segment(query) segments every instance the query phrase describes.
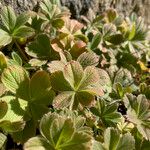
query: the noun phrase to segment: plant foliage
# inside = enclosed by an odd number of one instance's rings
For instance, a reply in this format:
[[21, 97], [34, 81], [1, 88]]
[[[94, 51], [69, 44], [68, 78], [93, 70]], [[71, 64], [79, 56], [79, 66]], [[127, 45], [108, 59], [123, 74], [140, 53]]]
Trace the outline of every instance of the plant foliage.
[[70, 18], [70, 13], [66, 8], [61, 6], [59, 0], [42, 0], [40, 3], [40, 8], [38, 12], [27, 12], [17, 15], [10, 6], [4, 6], [1, 12], [0, 39], [0, 149], [14, 149], [15, 147], [9, 147], [9, 142], [13, 141], [14, 145], [19, 145], [26, 150], [75, 150], [79, 149], [88, 150], [148, 150], [150, 145], [150, 52], [149, 30], [145, 27], [143, 19], [133, 14], [129, 17], [120, 16], [115, 9], [109, 9], [101, 15], [97, 16], [90, 20], [86, 19], [84, 23]]

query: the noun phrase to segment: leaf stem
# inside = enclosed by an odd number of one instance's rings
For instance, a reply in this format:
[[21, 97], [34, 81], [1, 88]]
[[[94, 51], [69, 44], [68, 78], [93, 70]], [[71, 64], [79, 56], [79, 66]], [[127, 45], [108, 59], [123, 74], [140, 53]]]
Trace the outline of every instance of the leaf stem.
[[17, 46], [18, 50], [22, 57], [25, 62], [28, 62], [28, 59], [24, 52], [21, 48], [19, 44], [18, 44], [16, 40], [14, 40], [15, 45]]

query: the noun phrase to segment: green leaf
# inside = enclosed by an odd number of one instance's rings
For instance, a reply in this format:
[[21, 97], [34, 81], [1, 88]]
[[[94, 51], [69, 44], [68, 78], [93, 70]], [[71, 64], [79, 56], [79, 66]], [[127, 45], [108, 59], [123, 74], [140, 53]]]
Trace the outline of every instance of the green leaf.
[[[56, 142], [56, 148], [57, 146], [59, 150], [59, 147], [62, 147], [60, 145], [64, 142], [68, 143], [67, 142], [71, 139], [70, 138], [74, 132], [74, 128], [73, 123], [71, 120], [72, 119], [66, 119], [62, 128], [60, 131], [58, 129], [53, 129], [56, 131], [57, 130], [58, 134], [57, 135], [59, 134], [59, 137], [57, 137]], [[56, 124], [56, 127], [55, 127], [55, 123], [57, 124], [59, 122], [55, 121], [57, 122], [53, 122], [52, 126], [50, 126], [54, 128], [58, 127], [62, 126], [61, 125], [57, 126]], [[55, 141], [55, 134], [57, 133], [53, 134], [54, 139]], [[51, 131], [53, 131], [52, 128]]]
[[8, 106], [6, 102], [4, 101], [0, 101], [0, 119], [2, 119], [6, 114], [8, 110]]
[[78, 59], [78, 55], [79, 56], [86, 51], [87, 51], [86, 44], [86, 43], [80, 40], [76, 41], [75, 41], [73, 45], [73, 47], [72, 45], [69, 51], [70, 55], [71, 53], [72, 58], [76, 59], [77, 57]]
[[96, 66], [99, 62], [99, 56], [92, 52], [85, 52], [83, 53], [79, 56], [77, 60], [81, 65], [84, 69], [85, 68], [88, 66]]
[[56, 71], [63, 71], [64, 67], [65, 67], [65, 63], [61, 62], [63, 61], [59, 61], [55, 60], [57, 61], [53, 61], [49, 63], [48, 62], [48, 67], [49, 65], [48, 70], [51, 72], [49, 73], [54, 73]]
[[150, 113], [149, 106], [150, 106], [148, 101], [144, 95], [140, 95], [137, 97], [136, 97], [131, 94], [127, 94], [124, 99], [125, 106], [127, 107], [127, 116], [129, 120], [130, 121], [135, 124], [136, 124], [137, 129], [139, 132], [145, 139], [150, 141], [150, 122], [149, 117], [150, 119]]
[[13, 9], [9, 6], [4, 6], [1, 13], [1, 17], [3, 25], [9, 30], [7, 31], [12, 31], [14, 29], [16, 22], [16, 16]]
[[[10, 66], [9, 68], [5, 69], [2, 75], [2, 81], [3, 83], [15, 96], [20, 98], [23, 99], [28, 102], [28, 110], [32, 117], [36, 120], [37, 120], [42, 117], [42, 115], [48, 112], [48, 105], [52, 104], [52, 101], [54, 97], [55, 93], [51, 90], [51, 86], [49, 74], [44, 71], [37, 71], [30, 80], [28, 76], [26, 71], [21, 67], [17, 66]], [[40, 110], [40, 111], [37, 110], [41, 109]]]
[[27, 38], [33, 35], [34, 34], [34, 30], [31, 28], [24, 25], [27, 22], [29, 18], [29, 13], [28, 15], [26, 14], [22, 14], [17, 17], [16, 16], [14, 10], [9, 6], [4, 6], [4, 7], [1, 14], [2, 22], [2, 29], [0, 29], [1, 36], [0, 37], [0, 46], [5, 46], [11, 43], [13, 41], [11, 40], [16, 40], [16, 38]]
[[29, 78], [27, 73], [25, 69], [19, 66], [11, 66], [7, 68], [6, 68], [2, 74], [2, 79], [1, 77], [2, 82], [6, 87], [9, 90], [13, 93], [19, 96], [20, 98], [27, 99], [29, 98], [28, 90], [29, 88]]
[[[99, 149], [98, 148], [98, 144], [97, 146], [97, 150], [102, 150], [106, 149], [104, 150], [128, 150], [126, 149], [130, 150], [134, 150], [135, 148], [135, 143], [134, 139], [131, 135], [130, 133], [127, 133], [123, 135], [120, 134], [116, 129], [112, 128], [107, 128], [104, 134], [104, 142], [103, 144], [101, 143], [100, 142], [101, 146], [99, 146]], [[100, 147], [102, 146], [103, 148]]]
[[49, 37], [48, 36], [44, 34], [41, 34], [37, 36], [36, 40], [32, 42], [27, 46], [26, 51], [28, 54], [29, 55], [36, 58], [43, 59], [50, 59], [52, 56], [52, 49]]
[[11, 54], [13, 59], [18, 65], [22, 66], [22, 60], [19, 55], [15, 52], [12, 52]]
[[133, 84], [133, 78], [130, 71], [126, 69], [124, 69], [122, 68], [118, 70], [115, 75], [114, 79], [114, 83], [119, 83], [124, 87], [126, 87]]
[[36, 149], [43, 150], [48, 150], [49, 149], [53, 150], [55, 149], [51, 149], [51, 148], [46, 140], [44, 139], [40, 136], [36, 137], [34, 137], [29, 139], [25, 144], [24, 146], [24, 150], [38, 150]]
[[5, 86], [0, 82], [0, 97], [7, 91]]
[[85, 68], [83, 77], [79, 85], [79, 89], [81, 90], [82, 88], [82, 90], [88, 88], [86, 87], [91, 86], [95, 84], [99, 81], [99, 75], [97, 70], [95, 70], [97, 69], [91, 66], [89, 66]]
[[56, 108], [63, 108], [67, 107], [71, 105], [71, 101], [74, 94], [74, 92], [63, 92], [59, 94], [54, 98], [53, 102], [53, 106]]
[[26, 142], [29, 138], [34, 137], [36, 134], [36, 124], [32, 119], [28, 121], [27, 121], [23, 130], [17, 132], [13, 132], [11, 135], [14, 141], [18, 143], [22, 143], [22, 144]]
[[82, 128], [82, 131], [76, 131], [75, 124], [75, 123], [72, 119], [72, 118], [62, 115], [64, 116], [62, 116], [55, 113], [51, 114], [52, 113], [47, 113], [49, 114], [44, 115], [40, 123], [40, 130], [42, 137], [35, 137], [28, 140], [25, 144], [24, 148], [28, 150], [29, 149], [34, 150], [35, 148], [40, 149], [38, 148], [49, 149], [53, 150], [58, 149], [68, 150], [72, 149], [75, 150], [81, 148], [84, 150], [90, 149], [91, 145], [91, 135], [87, 133], [84, 131], [84, 127], [83, 126], [79, 127]]
[[99, 85], [103, 90], [104, 91], [110, 93], [112, 90], [112, 83], [110, 77], [106, 71], [102, 69], [99, 68], [98, 71], [100, 80], [99, 81]]
[[75, 109], [77, 108], [79, 103], [80, 103], [84, 106], [89, 106], [95, 99], [94, 95], [99, 95], [99, 96], [103, 95], [103, 91], [102, 90], [97, 84], [99, 80], [99, 76], [98, 72], [95, 67], [89, 66], [83, 71], [83, 69], [79, 63], [75, 61], [71, 61], [64, 67], [63, 71], [57, 71], [51, 74], [51, 82], [52, 86], [56, 91], [61, 92], [54, 100], [53, 103], [56, 108], [70, 107], [70, 109]]
[[81, 65], [76, 61], [70, 61], [66, 66], [65, 64], [64, 72], [63, 72], [65, 79], [69, 82], [72, 87], [73, 88], [78, 86], [83, 76], [83, 69]]
[[12, 37], [10, 37], [10, 35], [5, 31], [1, 29], [0, 30], [0, 47], [3, 46], [5, 46], [11, 43], [12, 41]]
[[124, 42], [123, 35], [119, 33], [118, 34], [114, 34], [107, 37], [105, 40], [115, 45], [118, 45]]
[[52, 10], [52, 2], [49, 0], [45, 0], [41, 2], [40, 5], [41, 9], [46, 13], [49, 14]]
[[128, 40], [132, 40], [134, 37], [136, 33], [136, 26], [134, 22], [131, 29], [131, 31], [129, 33]]
[[[11, 132], [22, 130], [24, 126], [24, 121], [23, 117], [24, 117], [26, 111], [27, 103], [26, 101], [19, 99], [14, 98], [16, 97], [10, 96], [6, 96], [2, 98], [1, 99], [1, 104], [5, 103], [6, 106], [7, 103], [7, 112], [5, 112], [5, 114], [0, 120], [0, 127], [6, 131]], [[2, 104], [1, 106], [2, 108], [0, 109], [4, 109], [4, 107]]]
[[116, 103], [108, 104], [103, 100], [100, 100], [96, 103], [98, 104], [94, 107], [93, 107], [90, 109], [93, 114], [99, 117], [99, 118], [106, 126], [115, 125], [119, 122], [121, 121], [121, 115], [118, 111], [117, 113], [117, 109], [118, 107]]
[[43, 21], [43, 19], [36, 15], [37, 16], [33, 16], [32, 19], [30, 26], [30, 27], [34, 29], [36, 33], [37, 34], [41, 33], [43, 29], [42, 27]]
[[93, 104], [91, 103], [95, 100], [95, 96], [89, 92], [87, 91], [79, 91], [81, 92], [77, 92], [75, 95], [75, 103], [74, 101], [75, 105], [78, 101], [79, 102], [84, 106], [89, 106]]
[[149, 150], [150, 144], [150, 142], [145, 140], [142, 142], [141, 150]]
[[0, 148], [1, 150], [4, 144], [7, 139], [7, 138], [4, 134], [0, 133]]
[[49, 24], [54, 28], [59, 29], [63, 27], [64, 25], [64, 20], [61, 18], [68, 12], [64, 10], [66, 9], [61, 9], [60, 2], [57, 0], [57, 2], [53, 0], [52, 1], [50, 0], [45, 0], [40, 3], [41, 11], [43, 15], [42, 18], [47, 21], [47, 24]]
[[86, 150], [91, 149], [91, 144], [92, 144], [90, 140], [91, 140], [91, 137], [88, 135], [82, 132], [78, 132], [74, 133], [74, 134], [71, 140], [65, 145], [65, 144], [59, 147], [65, 150], [70, 150], [70, 149], [74, 150], [79, 149]]
[[[48, 112], [48, 106], [52, 104], [52, 101], [54, 97], [55, 93], [51, 90], [51, 86], [49, 74], [47, 72], [43, 71], [37, 71], [32, 77], [30, 81], [30, 87], [29, 91], [30, 95], [30, 99], [28, 100], [29, 104], [30, 114], [31, 112], [32, 117], [36, 120], [40, 119], [43, 115], [44, 114]], [[39, 110], [41, 111], [38, 111]]]
[[50, 104], [52, 100], [53, 96], [54, 98], [54, 94], [51, 90], [51, 88], [50, 77], [48, 73], [44, 71], [37, 71], [32, 77], [30, 83], [30, 92], [31, 100], [29, 101], [36, 101], [36, 104], [38, 101], [38, 104]]
[[90, 49], [93, 50], [96, 48], [97, 48], [97, 47], [99, 44], [101, 40], [101, 36], [98, 32], [93, 38], [90, 44]]
[[104, 150], [104, 148], [103, 148], [101, 143], [95, 140], [93, 140], [92, 146], [92, 150]]
[[[85, 132], [85, 129], [81, 128], [85, 125], [85, 118], [80, 115], [79, 115], [77, 111], [73, 111], [66, 108], [65, 108], [58, 114], [60, 115], [64, 117], [64, 116], [68, 118], [71, 118], [75, 125], [75, 128], [79, 131], [81, 131], [83, 129]], [[90, 134], [91, 132], [92, 131], [87, 132]]]
[[[48, 112], [48, 106], [51, 104], [55, 94], [51, 89], [51, 86], [49, 74], [44, 71], [37, 71], [32, 77], [30, 81], [30, 97], [29, 104], [32, 116], [33, 116], [35, 120], [36, 120], [42, 117], [43, 115], [44, 114]], [[39, 110], [41, 111], [38, 111]]]
[[117, 83], [115, 84], [118, 95], [119, 93], [120, 98], [123, 98], [124, 94], [123, 88], [121, 84], [119, 83]]
[[[41, 104], [36, 103], [36, 101], [31, 103], [29, 101], [29, 105], [28, 106], [30, 107], [28, 107], [30, 111], [29, 112], [32, 119], [36, 122], [37, 121], [45, 114], [49, 111], [48, 105], [44, 104], [45, 103]], [[51, 103], [51, 102], [52, 101], [48, 102]]]
[[52, 22], [52, 26], [56, 28], [57, 29], [59, 29], [63, 27], [64, 25], [64, 21], [62, 19], [58, 18], [59, 19], [54, 19]]
[[14, 39], [15, 38], [27, 38], [33, 35], [34, 34], [34, 30], [32, 28], [25, 26], [20, 26], [20, 27], [14, 30], [12, 35]]
[[148, 100], [149, 98], [150, 100], [150, 85], [146, 85], [145, 83], [141, 83], [140, 86], [140, 92], [146, 96]]
[[5, 67], [6, 69], [7, 66], [7, 61], [5, 56], [1, 51], [0, 54], [0, 70], [3, 71]]
[[29, 13], [24, 13], [20, 14], [17, 18], [15, 26], [15, 30], [16, 29], [24, 25], [25, 25], [25, 23], [29, 20], [30, 16]]
[[71, 86], [65, 79], [62, 71], [57, 71], [51, 74], [53, 75], [50, 76], [51, 80], [51, 84], [54, 89], [58, 91], [72, 91], [72, 87]]
[[27, 73], [24, 68], [23, 68], [19, 66], [11, 66], [7, 68], [6, 68], [2, 74], [2, 79], [1, 77], [2, 82], [7, 88], [9, 90], [13, 93], [15, 94], [16, 93], [20, 95], [20, 94], [23, 95], [21, 94], [28, 91], [25, 90], [28, 90], [28, 86], [29, 78]]
[[108, 9], [107, 12], [107, 17], [109, 22], [113, 22], [116, 18], [117, 17], [117, 13], [115, 9]]
[[44, 66], [47, 62], [47, 60], [42, 60], [35, 58], [36, 59], [32, 58], [34, 59], [30, 59], [29, 64], [33, 67], [40, 67]]

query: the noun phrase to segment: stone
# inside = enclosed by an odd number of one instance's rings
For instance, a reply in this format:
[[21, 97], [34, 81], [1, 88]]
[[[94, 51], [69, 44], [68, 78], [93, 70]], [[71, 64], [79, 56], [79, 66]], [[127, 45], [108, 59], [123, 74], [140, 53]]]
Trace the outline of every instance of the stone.
[[[144, 17], [145, 19], [146, 24], [149, 24], [150, 26], [150, 11], [149, 13], [150, 5], [150, 0], [60, 0], [61, 4], [69, 8], [72, 14], [71, 18], [79, 19], [83, 16], [87, 16], [85, 17], [90, 18], [94, 15], [103, 13], [106, 9], [111, 8], [116, 8], [118, 12], [124, 14], [125, 16], [129, 16], [132, 12], [134, 12], [140, 16]], [[5, 5], [10, 5], [14, 8], [17, 13], [20, 13], [27, 10], [33, 10], [37, 11], [39, 7], [39, 2], [42, 0], [1, 0], [0, 4], [0, 8], [1, 8]]]

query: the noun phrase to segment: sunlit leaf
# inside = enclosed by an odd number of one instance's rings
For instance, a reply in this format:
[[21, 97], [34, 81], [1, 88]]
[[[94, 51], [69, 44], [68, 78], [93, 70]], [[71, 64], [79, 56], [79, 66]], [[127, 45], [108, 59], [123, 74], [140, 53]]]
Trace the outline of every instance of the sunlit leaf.
[[[27, 101], [26, 103], [25, 101], [20, 99], [16, 99], [15, 97], [11, 96], [6, 96], [2, 98], [1, 98], [0, 102], [1, 102], [1, 110], [3, 109], [4, 110], [4, 107], [7, 107], [6, 111], [5, 109], [5, 114], [2, 115], [4, 115], [3, 117], [1, 116], [3, 118], [0, 118], [0, 127], [9, 132], [12, 132], [22, 130], [24, 126], [24, 121], [23, 117], [25, 114], [25, 110], [27, 105]], [[7, 106], [3, 106], [2, 104], [4, 104]], [[4, 111], [2, 112], [4, 113]]]
[[150, 140], [150, 119], [149, 121], [150, 116], [149, 103], [145, 96], [144, 95], [140, 95], [137, 97], [136, 97], [131, 94], [129, 94], [125, 96], [124, 101], [125, 105], [127, 108], [127, 115], [128, 119], [133, 123], [137, 125], [136, 126], [139, 132], [146, 140]]
[[83, 128], [81, 131], [77, 131], [75, 127], [75, 125], [72, 119], [73, 118], [63, 116], [63, 117], [55, 113], [51, 114], [51, 113], [48, 114], [44, 115], [40, 123], [40, 131], [42, 136], [40, 137], [35, 137], [30, 139], [26, 142], [24, 147], [25, 149], [26, 150], [31, 150], [36, 148], [39, 149], [39, 148], [46, 149], [62, 149], [67, 150], [71, 149], [75, 150], [76, 149], [81, 148], [84, 150], [90, 149], [91, 145], [91, 136], [85, 132]]
[[7, 138], [4, 134], [0, 133], [0, 148], [2, 149], [3, 146]]
[[133, 136], [129, 133], [125, 133], [127, 134], [121, 135], [116, 129], [112, 128], [107, 128], [104, 134], [104, 143], [96, 142], [92, 143], [97, 145], [93, 146], [93, 150], [115, 150], [113, 149], [118, 150], [126, 150], [126, 149], [130, 150], [134, 150], [135, 148], [135, 142]]

